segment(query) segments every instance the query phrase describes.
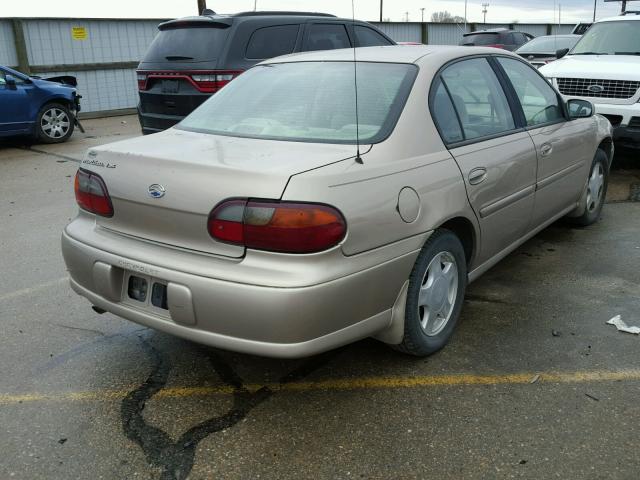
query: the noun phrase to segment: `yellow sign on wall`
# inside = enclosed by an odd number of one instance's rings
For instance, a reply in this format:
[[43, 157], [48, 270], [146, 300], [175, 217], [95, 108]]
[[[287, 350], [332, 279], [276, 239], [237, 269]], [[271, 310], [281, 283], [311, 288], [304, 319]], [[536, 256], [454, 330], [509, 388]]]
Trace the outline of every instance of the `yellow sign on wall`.
[[75, 40], [85, 40], [88, 38], [88, 34], [86, 28], [84, 27], [72, 27], [71, 30], [72, 38]]

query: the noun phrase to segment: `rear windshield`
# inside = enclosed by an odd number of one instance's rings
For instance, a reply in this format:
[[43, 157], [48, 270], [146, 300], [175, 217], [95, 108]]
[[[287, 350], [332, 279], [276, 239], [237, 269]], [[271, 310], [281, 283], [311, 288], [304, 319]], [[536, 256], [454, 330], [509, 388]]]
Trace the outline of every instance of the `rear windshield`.
[[556, 50], [567, 48], [571, 49], [581, 37], [564, 37], [546, 36], [536, 38], [525, 44], [518, 49], [516, 53], [544, 53], [555, 54]]
[[174, 28], [160, 31], [151, 44], [142, 62], [165, 62], [169, 61], [190, 62], [198, 62], [211, 61], [217, 59], [227, 39], [230, 29], [226, 27], [208, 27]]
[[[178, 128], [214, 134], [264, 139], [330, 143], [356, 144], [356, 122], [354, 68], [354, 62], [299, 62], [261, 65], [249, 70], [231, 82], [182, 121]], [[358, 137], [361, 143], [377, 143], [387, 137], [393, 128], [404, 106], [417, 71], [415, 65], [406, 64], [358, 62], [357, 67], [358, 89]]]
[[462, 45], [472, 44], [477, 46], [484, 45], [490, 45], [499, 43], [499, 34], [495, 33], [485, 33], [481, 34], [477, 34], [465, 36], [460, 43]]

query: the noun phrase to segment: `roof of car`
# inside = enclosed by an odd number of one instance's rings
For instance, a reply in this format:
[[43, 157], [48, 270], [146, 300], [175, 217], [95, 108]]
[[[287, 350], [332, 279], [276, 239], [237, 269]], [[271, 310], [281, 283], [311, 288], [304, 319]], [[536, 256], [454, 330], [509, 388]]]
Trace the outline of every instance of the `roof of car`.
[[314, 12], [274, 11], [273, 11], [259, 11], [255, 12], [243, 12], [231, 14], [206, 14], [198, 16], [190, 16], [173, 19], [163, 22], [159, 26], [160, 30], [186, 26], [204, 26], [210, 24], [222, 24], [230, 26], [236, 21], [261, 20], [271, 17], [285, 17], [291, 19], [304, 19], [321, 18], [327, 21], [347, 21], [361, 24], [365, 22], [357, 20], [339, 18], [334, 15], [330, 14]]
[[354, 50], [354, 48], [295, 53], [267, 60], [262, 64], [316, 61], [353, 61], [355, 55], [357, 62], [411, 63], [415, 63], [425, 55], [432, 55], [435, 61], [445, 62], [452, 58], [482, 54], [494, 54], [498, 53], [516, 55], [509, 52], [488, 47], [477, 47], [471, 48], [463, 46], [429, 45], [391, 45], [389, 46], [361, 47]]
[[633, 20], [640, 21], [640, 15], [638, 14], [632, 13], [634, 14], [621, 15], [614, 17], [610, 17], [598, 20], [596, 23], [608, 22], [617, 21]]

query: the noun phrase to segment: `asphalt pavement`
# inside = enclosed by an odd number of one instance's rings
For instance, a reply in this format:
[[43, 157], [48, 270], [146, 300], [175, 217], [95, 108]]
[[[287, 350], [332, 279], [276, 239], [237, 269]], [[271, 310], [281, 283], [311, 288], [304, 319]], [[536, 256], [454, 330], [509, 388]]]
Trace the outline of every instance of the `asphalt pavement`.
[[69, 288], [59, 246], [61, 229], [74, 216], [73, 177], [84, 152], [90, 146], [140, 135], [135, 116], [87, 120], [68, 144], [47, 146], [5, 141], [0, 144], [0, 360], [0, 479], [301, 479], [397, 478], [478, 479], [637, 479], [640, 474], [640, 336], [622, 333], [604, 322], [619, 313], [629, 324], [640, 325], [640, 162], [631, 155], [618, 158], [602, 220], [591, 228], [577, 229], [558, 223], [540, 233], [469, 287], [461, 323], [449, 346], [429, 359], [404, 356], [371, 339], [317, 357], [294, 361], [266, 359], [210, 349], [139, 326], [109, 314], [99, 315]]

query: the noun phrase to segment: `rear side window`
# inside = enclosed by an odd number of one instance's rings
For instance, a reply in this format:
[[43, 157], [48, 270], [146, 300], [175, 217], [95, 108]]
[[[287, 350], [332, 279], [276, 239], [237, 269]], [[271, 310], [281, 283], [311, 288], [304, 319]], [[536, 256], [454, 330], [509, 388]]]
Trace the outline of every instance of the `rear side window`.
[[478, 46], [498, 44], [500, 43], [499, 34], [495, 33], [484, 33], [482, 34], [477, 34], [465, 36], [460, 43], [462, 45], [473, 45]]
[[169, 62], [173, 61], [184, 63], [209, 61], [216, 60], [220, 54], [227, 40], [229, 33], [229, 27], [225, 25], [217, 27], [215, 26], [199, 27], [173, 28], [160, 31], [151, 44], [142, 61], [147, 62]]
[[357, 46], [360, 47], [376, 46], [387, 45], [391, 45], [392, 43], [379, 33], [372, 29], [367, 27], [356, 25], [354, 28]]
[[299, 29], [299, 25], [279, 25], [277, 26], [271, 26], [258, 29], [252, 34], [247, 46], [246, 54], [246, 58], [251, 59], [266, 59], [291, 53], [294, 51]]
[[306, 46], [306, 50], [310, 51], [338, 49], [343, 48], [350, 48], [351, 46], [345, 26], [341, 24], [311, 24], [308, 28], [308, 32]]
[[515, 125], [507, 99], [501, 86], [493, 70], [485, 58], [481, 58], [459, 61], [446, 68], [440, 75], [449, 92], [463, 129], [465, 140], [499, 134], [514, 129]]
[[5, 76], [5, 72], [1, 70], [0, 71], [0, 85], [5, 85], [6, 83]]
[[450, 97], [439, 78], [435, 85], [435, 91], [431, 105], [432, 115], [438, 127], [442, 137], [445, 143], [452, 143], [461, 141], [464, 139], [456, 113]]

